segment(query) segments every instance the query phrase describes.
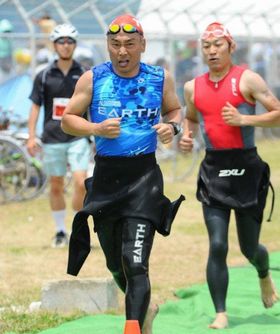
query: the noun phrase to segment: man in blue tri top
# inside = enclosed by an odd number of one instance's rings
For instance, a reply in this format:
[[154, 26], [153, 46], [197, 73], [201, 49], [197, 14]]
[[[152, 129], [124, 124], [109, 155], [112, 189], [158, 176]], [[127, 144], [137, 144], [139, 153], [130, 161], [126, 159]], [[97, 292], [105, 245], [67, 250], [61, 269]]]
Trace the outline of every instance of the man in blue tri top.
[[[157, 137], [164, 143], [170, 143], [175, 135], [180, 132], [181, 106], [175, 92], [174, 82], [169, 72], [159, 66], [150, 66], [140, 61], [141, 55], [145, 50], [146, 44], [142, 27], [136, 18], [126, 14], [118, 17], [109, 25], [107, 36], [107, 46], [111, 61], [102, 64], [88, 71], [79, 79], [74, 93], [65, 111], [62, 121], [62, 128], [66, 133], [78, 136], [95, 135], [97, 153], [95, 159], [96, 163], [93, 176], [86, 181], [87, 193], [83, 209], [74, 218], [69, 250], [68, 269], [69, 274], [77, 275], [90, 249], [88, 227], [83, 218], [93, 215], [94, 227], [107, 261], [107, 266], [121, 290], [125, 293], [126, 320], [124, 334], [150, 334], [152, 330], [152, 322], [159, 308], [154, 305], [149, 307], [150, 301], [149, 258], [156, 230], [165, 236], [169, 234], [171, 224], [184, 197], [181, 195], [178, 200], [171, 203], [163, 193], [163, 183], [161, 171], [156, 163], [155, 154], [157, 143]], [[92, 122], [85, 120], [82, 116], [89, 106]], [[159, 123], [161, 115], [164, 122]]]

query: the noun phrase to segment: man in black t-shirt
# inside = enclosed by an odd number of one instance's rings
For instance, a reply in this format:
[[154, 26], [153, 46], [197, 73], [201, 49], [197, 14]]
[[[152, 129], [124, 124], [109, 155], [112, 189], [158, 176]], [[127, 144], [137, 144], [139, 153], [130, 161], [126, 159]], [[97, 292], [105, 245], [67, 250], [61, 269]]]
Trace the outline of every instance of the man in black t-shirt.
[[72, 172], [74, 183], [72, 206], [75, 212], [81, 209], [85, 193], [84, 182], [86, 176], [89, 160], [90, 151], [88, 139], [84, 138], [76, 137], [66, 134], [62, 131], [60, 126], [62, 115], [67, 104], [74, 91], [75, 86], [77, 81], [84, 71], [80, 64], [73, 60], [73, 54], [76, 47], [77, 31], [74, 27], [68, 24], [63, 24], [55, 27], [50, 36], [50, 40], [54, 43], [55, 52], [57, 53], [58, 59], [45, 69], [37, 74], [30, 97], [32, 101], [32, 105], [29, 118], [29, 131], [28, 150], [31, 155], [35, 154], [37, 149], [36, 138], [36, 126], [41, 106], [43, 106], [44, 114], [43, 131], [42, 135], [43, 151], [43, 163], [45, 171], [50, 178], [50, 204], [56, 227], [56, 233], [52, 245], [54, 247], [62, 247], [68, 244], [68, 239], [65, 224], [66, 208], [64, 196], [64, 178], [69, 163]]

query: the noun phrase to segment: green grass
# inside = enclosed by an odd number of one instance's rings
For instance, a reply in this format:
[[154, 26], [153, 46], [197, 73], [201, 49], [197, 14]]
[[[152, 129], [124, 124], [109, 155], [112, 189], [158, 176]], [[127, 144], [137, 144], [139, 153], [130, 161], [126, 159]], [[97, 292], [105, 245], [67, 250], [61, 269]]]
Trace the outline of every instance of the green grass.
[[74, 314], [67, 316], [54, 313], [46, 312], [27, 313], [23, 313], [15, 312], [10, 310], [5, 312], [1, 314], [0, 327], [0, 333], [6, 333], [4, 334], [12, 333], [21, 334], [26, 333], [31, 334], [35, 334], [43, 330], [50, 328], [55, 327], [61, 324], [78, 318], [84, 315], [82, 314]]

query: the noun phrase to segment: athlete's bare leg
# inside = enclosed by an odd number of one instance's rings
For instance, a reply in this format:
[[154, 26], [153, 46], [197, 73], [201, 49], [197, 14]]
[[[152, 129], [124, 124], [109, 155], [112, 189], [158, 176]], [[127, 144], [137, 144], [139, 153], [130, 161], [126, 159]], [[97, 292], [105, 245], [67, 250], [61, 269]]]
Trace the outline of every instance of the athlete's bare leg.
[[152, 305], [150, 304], [147, 311], [143, 326], [142, 330], [142, 334], [152, 334], [152, 324], [154, 319], [158, 313], [159, 309], [158, 305], [154, 304]]
[[228, 318], [226, 312], [218, 312], [217, 314], [216, 312], [216, 317], [212, 324], [211, 324], [207, 327], [214, 329], [223, 329], [228, 327]]
[[279, 299], [275, 286], [269, 274], [267, 277], [260, 279], [261, 297], [265, 308], [271, 308]]

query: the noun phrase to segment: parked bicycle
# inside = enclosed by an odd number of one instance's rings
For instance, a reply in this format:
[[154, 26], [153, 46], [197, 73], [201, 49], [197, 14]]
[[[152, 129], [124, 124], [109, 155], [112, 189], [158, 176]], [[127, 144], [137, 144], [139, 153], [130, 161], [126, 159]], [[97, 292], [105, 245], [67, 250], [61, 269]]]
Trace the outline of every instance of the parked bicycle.
[[[21, 120], [18, 116], [11, 119], [12, 111], [6, 111], [2, 110], [0, 113], [0, 149], [1, 147], [0, 158], [1, 177], [0, 190], [1, 194], [0, 203], [16, 200], [17, 201], [35, 198], [45, 190], [48, 181], [42, 167], [41, 157], [41, 151], [40, 149], [35, 157], [31, 157], [28, 153], [25, 147], [28, 138], [28, 134], [22, 130], [27, 128], [27, 120]], [[41, 147], [40, 139], [38, 137], [38, 147]], [[17, 172], [20, 168], [21, 173]]]
[[[45, 190], [48, 184], [48, 178], [45, 173], [43, 169], [42, 158], [42, 145], [41, 141], [39, 137], [36, 138], [38, 150], [35, 156], [29, 156], [30, 172], [30, 179], [28, 187], [23, 195], [22, 200], [27, 200], [35, 198], [42, 194]], [[28, 138], [28, 133], [22, 132], [15, 132], [12, 136], [22, 144], [25, 148]]]
[[0, 135], [0, 204], [10, 201], [23, 199], [22, 198], [27, 190], [30, 181], [31, 175], [30, 167], [29, 156], [25, 148], [20, 146], [17, 141], [10, 137]]

